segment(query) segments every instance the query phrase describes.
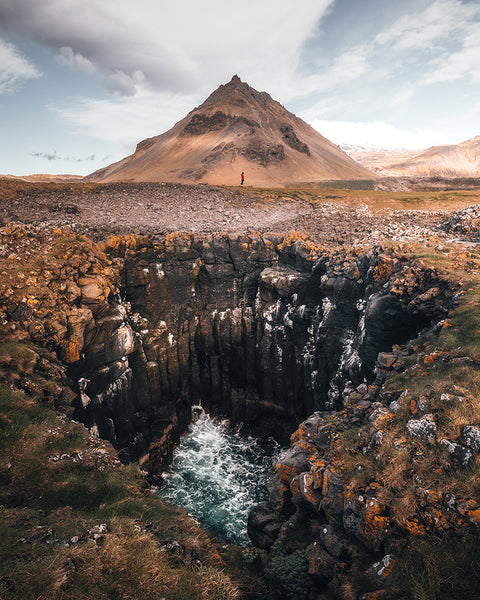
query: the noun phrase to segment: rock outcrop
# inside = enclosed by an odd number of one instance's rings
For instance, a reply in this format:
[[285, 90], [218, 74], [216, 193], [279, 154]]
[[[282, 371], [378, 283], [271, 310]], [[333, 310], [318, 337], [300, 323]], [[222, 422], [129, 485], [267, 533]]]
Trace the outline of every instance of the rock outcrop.
[[[47, 344], [67, 366], [72, 392], [78, 394], [76, 416], [131, 457], [149, 454], [152, 473], [159, 473], [166, 466], [177, 437], [188, 426], [191, 404], [201, 402], [206, 409], [244, 424], [245, 430], [286, 441], [297, 423], [316, 410], [339, 408], [346, 380], [359, 384], [366, 377], [372, 377], [377, 352], [389, 349], [394, 341], [401, 342], [442, 314], [441, 303], [444, 293], [432, 272], [421, 272], [376, 250], [364, 255], [333, 255], [298, 236], [223, 235], [196, 237], [192, 234], [169, 234], [160, 244], [140, 235], [111, 238], [102, 249], [81, 236], [59, 232], [47, 238], [41, 233], [36, 243], [51, 244], [51, 253], [31, 272], [26, 289], [21, 279], [14, 291], [4, 290], [4, 306], [10, 321], [28, 323], [28, 330], [38, 342]], [[23, 242], [34, 245], [35, 232], [18, 229], [15, 235]]]

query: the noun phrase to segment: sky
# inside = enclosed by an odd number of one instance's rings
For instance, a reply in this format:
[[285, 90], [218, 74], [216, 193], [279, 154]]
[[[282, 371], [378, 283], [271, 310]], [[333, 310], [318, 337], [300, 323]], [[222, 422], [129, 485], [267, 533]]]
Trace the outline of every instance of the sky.
[[259, 91], [266, 91], [294, 114], [304, 119], [334, 143], [376, 147], [423, 149], [437, 144], [458, 143], [480, 134], [480, 0], [247, 0], [240, 3], [229, 0], [134, 0], [0, 0], [0, 173], [18, 175], [37, 173], [88, 174], [134, 152], [137, 142], [165, 132], [235, 74]]

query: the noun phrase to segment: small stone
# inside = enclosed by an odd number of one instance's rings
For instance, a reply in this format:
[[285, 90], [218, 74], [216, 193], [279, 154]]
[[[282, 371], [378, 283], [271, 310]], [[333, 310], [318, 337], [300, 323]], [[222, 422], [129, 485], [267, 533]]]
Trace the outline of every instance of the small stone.
[[424, 441], [431, 443], [435, 440], [437, 428], [434, 418], [432, 414], [428, 414], [420, 419], [412, 419], [408, 421], [406, 425], [407, 429], [410, 434], [423, 440]]
[[464, 427], [462, 433], [462, 439], [464, 444], [474, 452], [476, 453], [480, 452], [480, 428], [476, 426], [470, 425]]
[[441, 444], [445, 446], [447, 450], [452, 457], [459, 465], [463, 467], [468, 466], [474, 456], [472, 451], [470, 449], [466, 448], [459, 444], [451, 441], [447, 439], [442, 439]]

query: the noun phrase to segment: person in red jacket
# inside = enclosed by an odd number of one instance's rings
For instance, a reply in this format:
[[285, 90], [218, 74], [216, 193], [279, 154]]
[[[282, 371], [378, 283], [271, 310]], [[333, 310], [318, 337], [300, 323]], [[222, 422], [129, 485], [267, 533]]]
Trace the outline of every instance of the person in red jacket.
[[244, 173], [243, 171], [241, 174], [241, 185], [245, 184], [244, 183], [245, 178]]

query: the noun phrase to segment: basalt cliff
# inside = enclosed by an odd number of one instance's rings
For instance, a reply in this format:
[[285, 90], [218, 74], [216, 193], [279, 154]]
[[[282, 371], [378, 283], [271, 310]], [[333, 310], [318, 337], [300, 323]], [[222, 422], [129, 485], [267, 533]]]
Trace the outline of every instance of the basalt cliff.
[[[4, 553], [13, 572], [0, 580], [10, 599], [23, 585], [16, 573], [30, 573], [38, 544], [59, 566], [47, 597], [66, 597], [86, 572], [85, 548], [101, 562], [127, 538], [144, 549], [150, 543], [171, 562], [202, 582], [202, 597], [215, 598], [210, 577], [188, 545], [171, 539], [170, 524], [156, 516], [150, 485], [157, 483], [191, 417], [191, 406], [199, 403], [214, 415], [226, 416], [246, 434], [275, 438], [286, 447], [268, 480], [269, 502], [251, 509], [249, 531], [254, 547], [236, 556], [236, 564], [267, 581], [266, 589], [229, 587], [224, 598], [383, 598], [420, 597], [408, 573], [421, 573], [416, 563], [433, 551], [452, 560], [447, 581], [437, 583], [453, 597], [464, 597], [468, 577], [454, 577], [455, 589], [450, 585], [453, 569], [477, 579], [480, 521], [479, 469], [480, 427], [476, 398], [478, 354], [476, 336], [479, 256], [471, 243], [479, 235], [479, 212], [475, 207], [437, 215], [438, 227], [432, 215], [401, 230], [394, 220], [376, 216], [378, 241], [366, 244], [342, 239], [341, 229], [353, 209], [358, 236], [370, 211], [344, 205], [329, 221], [329, 234], [319, 227], [330, 199], [318, 197], [310, 219], [319, 224], [315, 235], [286, 231], [283, 222], [276, 230], [223, 232], [89, 232], [76, 216], [70, 230], [20, 222], [5, 224], [0, 231], [2, 427], [13, 443], [1, 447], [1, 502], [4, 513], [28, 533], [13, 541], [15, 555]], [[134, 487], [118, 504], [119, 485], [108, 480], [107, 492], [98, 493], [94, 482], [124, 468], [118, 461], [140, 464], [144, 471], [143, 492]], [[13, 429], [7, 397], [22, 393], [28, 400], [28, 410], [36, 416], [21, 435]], [[48, 488], [36, 493], [34, 471], [20, 460], [29, 439], [35, 439], [36, 459], [51, 479]], [[166, 584], [158, 579], [150, 594], [137, 588], [136, 597], [177, 597], [173, 574]], [[61, 511], [68, 505], [80, 534], [61, 537]], [[42, 419], [36, 407], [52, 408], [61, 418], [32, 438]], [[106, 514], [111, 503], [118, 502], [107, 523], [86, 527], [88, 510]], [[210, 563], [231, 569], [232, 556], [211, 552]], [[43, 520], [38, 529], [23, 526], [22, 516]], [[127, 507], [133, 502], [142, 516], [135, 520]], [[85, 470], [88, 484], [75, 478]]]

